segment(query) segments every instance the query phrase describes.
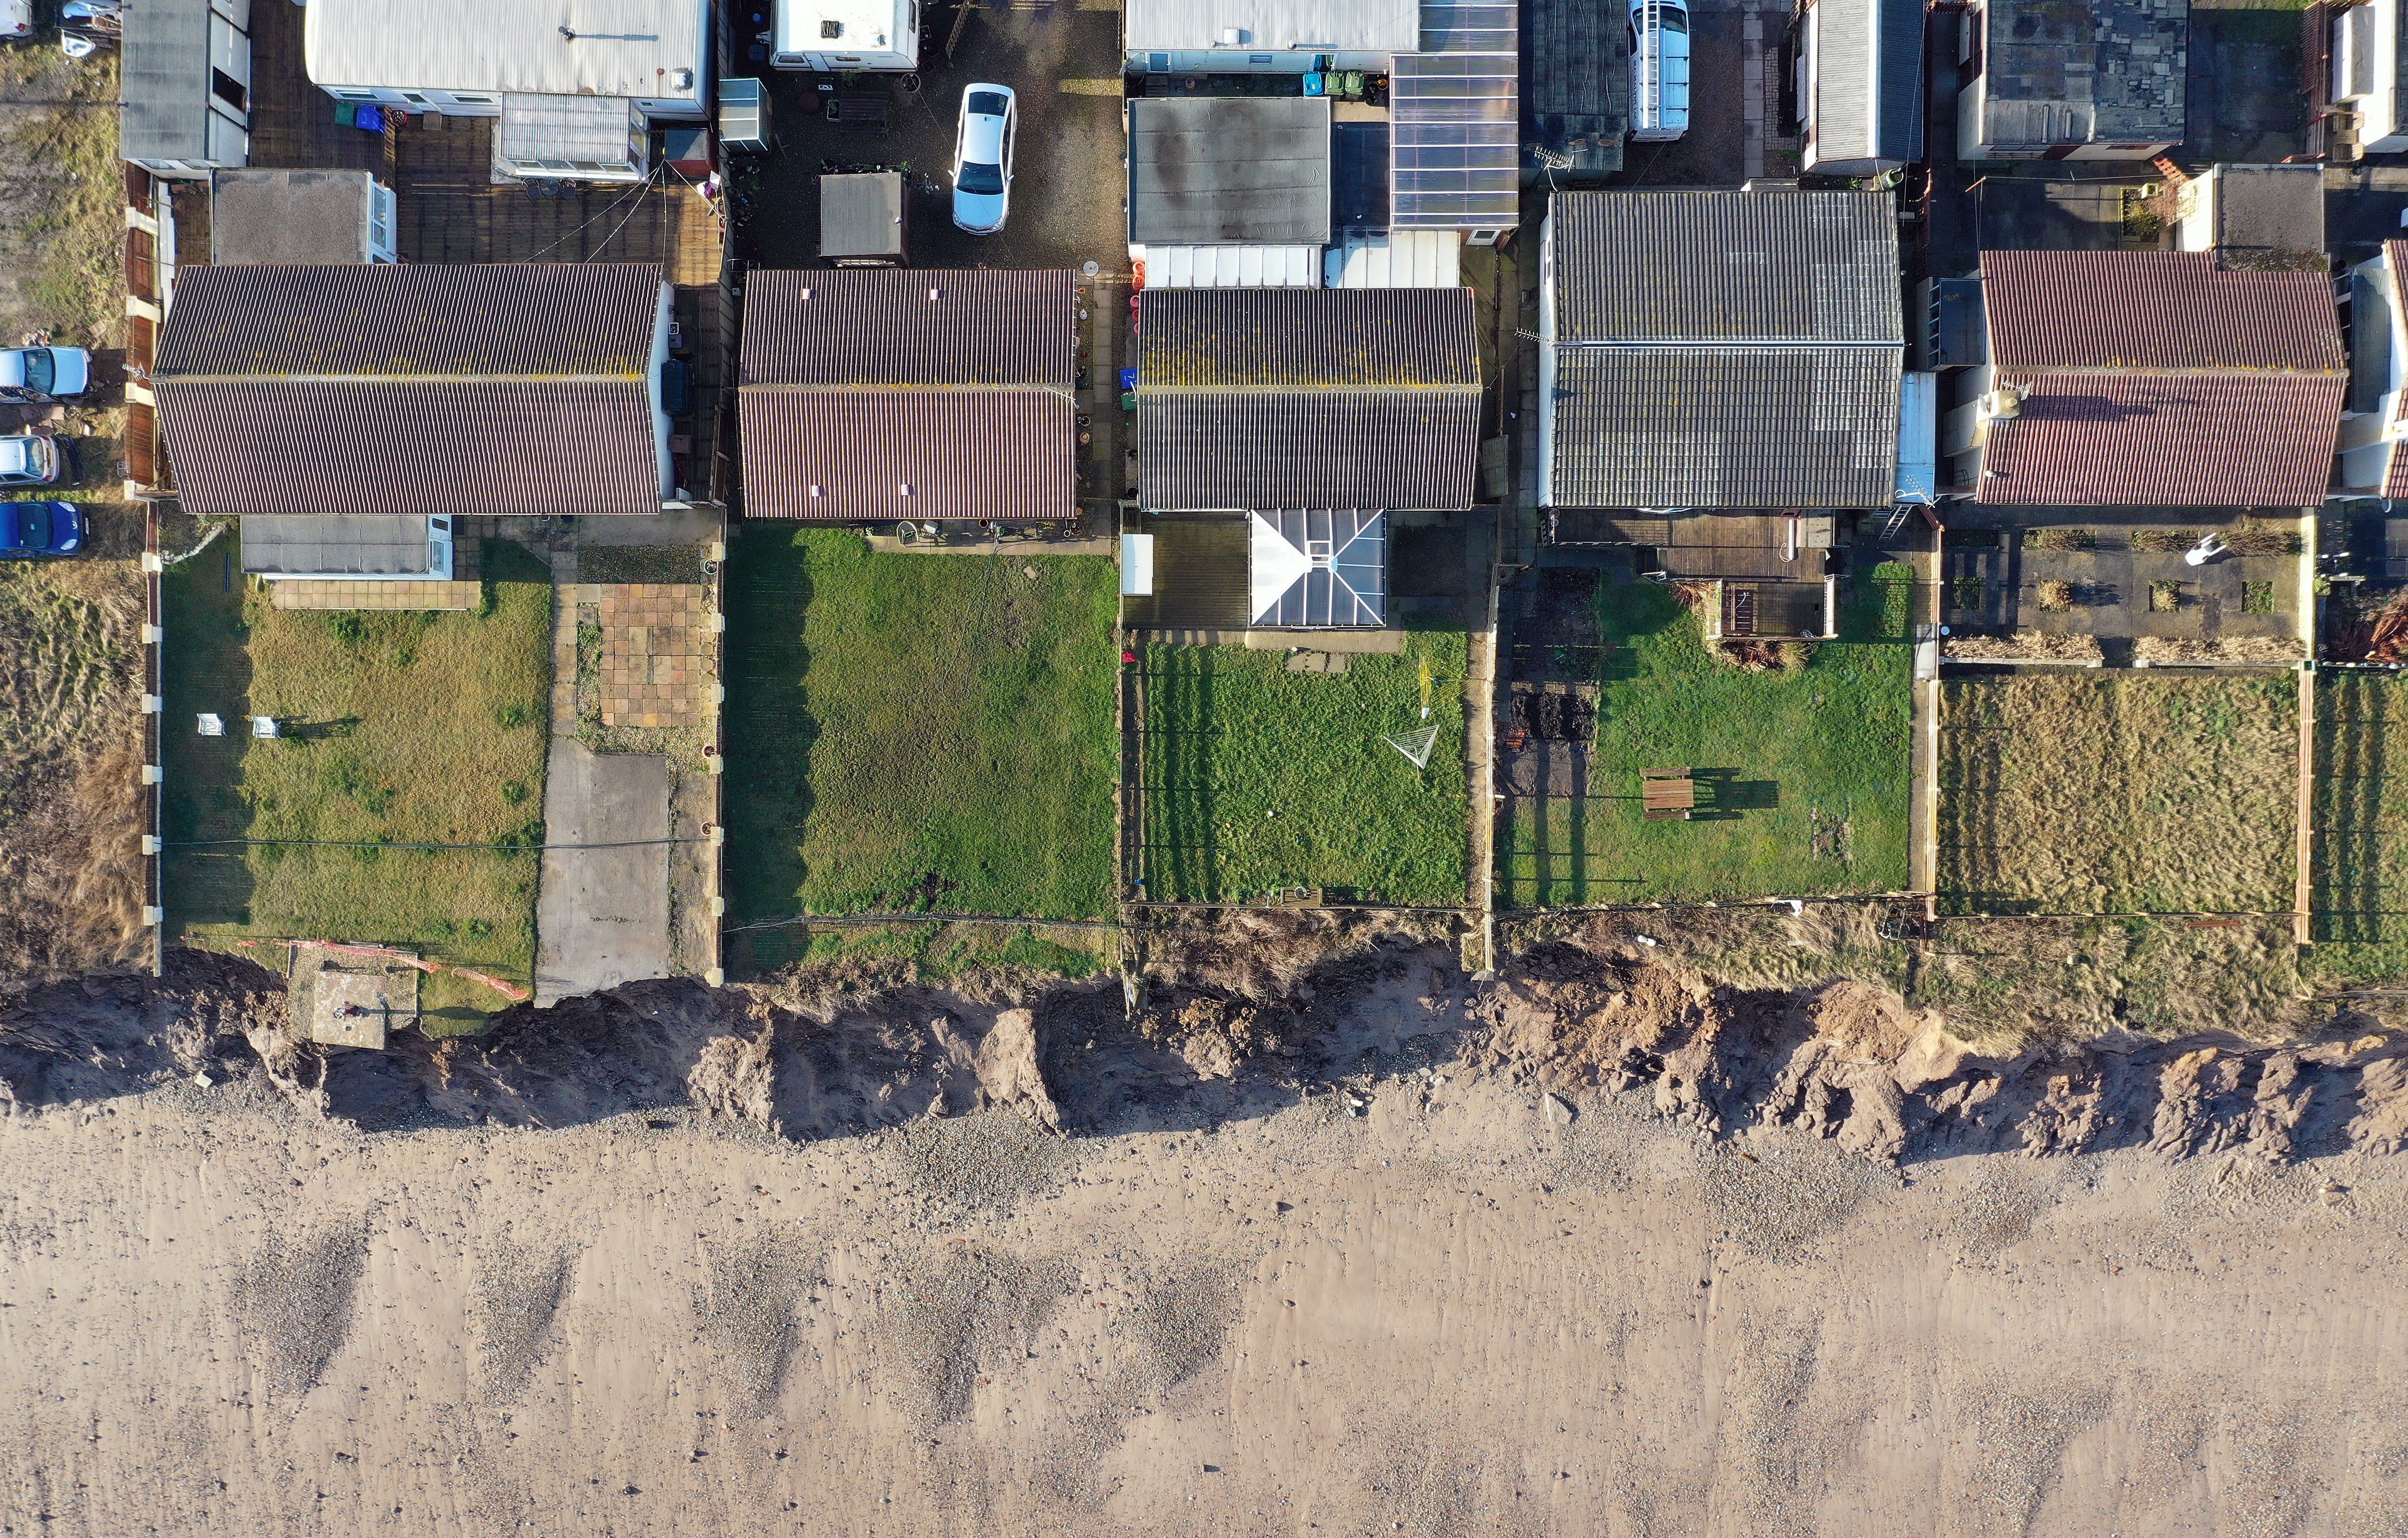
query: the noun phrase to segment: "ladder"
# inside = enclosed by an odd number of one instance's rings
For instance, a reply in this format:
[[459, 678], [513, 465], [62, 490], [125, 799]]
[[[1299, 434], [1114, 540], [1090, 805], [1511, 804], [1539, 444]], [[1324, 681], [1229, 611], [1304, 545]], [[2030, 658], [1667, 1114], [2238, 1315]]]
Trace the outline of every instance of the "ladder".
[[1895, 505], [1881, 535], [1881, 542], [1886, 544], [1909, 520], [1914, 511], [1914, 504], [1899, 503]]

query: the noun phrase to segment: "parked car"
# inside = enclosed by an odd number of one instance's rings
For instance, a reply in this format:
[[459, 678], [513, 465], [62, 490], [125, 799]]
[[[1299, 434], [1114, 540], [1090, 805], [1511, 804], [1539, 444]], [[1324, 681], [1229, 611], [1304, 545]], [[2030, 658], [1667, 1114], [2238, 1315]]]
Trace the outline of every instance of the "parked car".
[[0, 437], [0, 485], [46, 485], [57, 483], [62, 479], [64, 460], [56, 441], [49, 436], [30, 433]]
[[958, 121], [953, 169], [953, 220], [959, 228], [975, 235], [999, 232], [1007, 220], [1017, 124], [1016, 93], [1008, 86], [976, 83], [967, 86]]
[[22, 41], [30, 36], [35, 29], [33, 0], [0, 0], [0, 40]]
[[70, 398], [82, 395], [90, 385], [90, 353], [79, 348], [46, 346], [0, 350], [0, 386], [26, 389], [56, 398]]
[[84, 526], [78, 509], [73, 503], [53, 500], [0, 503], [0, 558], [31, 558], [75, 553], [83, 547]]
[[1630, 0], [1632, 92], [1630, 110], [1631, 138], [1636, 141], [1668, 141], [1681, 138], [1689, 125], [1690, 64], [1689, 15], [1683, 0]]

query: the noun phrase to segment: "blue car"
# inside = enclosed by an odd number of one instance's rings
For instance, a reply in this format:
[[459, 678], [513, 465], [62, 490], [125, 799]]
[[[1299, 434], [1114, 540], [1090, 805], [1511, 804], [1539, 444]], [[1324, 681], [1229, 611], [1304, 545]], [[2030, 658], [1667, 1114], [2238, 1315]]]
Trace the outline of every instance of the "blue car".
[[0, 558], [26, 558], [72, 554], [83, 549], [85, 529], [78, 508], [65, 500], [0, 503]]

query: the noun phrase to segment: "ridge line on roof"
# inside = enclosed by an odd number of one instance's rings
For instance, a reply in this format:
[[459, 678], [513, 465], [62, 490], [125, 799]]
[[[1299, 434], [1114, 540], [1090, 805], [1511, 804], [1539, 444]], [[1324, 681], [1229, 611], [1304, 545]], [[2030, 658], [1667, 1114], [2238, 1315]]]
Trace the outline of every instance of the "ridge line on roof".
[[649, 371], [606, 374], [508, 373], [504, 374], [365, 373], [192, 373], [178, 371], [154, 372], [154, 383], [208, 384], [417, 384], [448, 385], [524, 384], [641, 384], [650, 380]]

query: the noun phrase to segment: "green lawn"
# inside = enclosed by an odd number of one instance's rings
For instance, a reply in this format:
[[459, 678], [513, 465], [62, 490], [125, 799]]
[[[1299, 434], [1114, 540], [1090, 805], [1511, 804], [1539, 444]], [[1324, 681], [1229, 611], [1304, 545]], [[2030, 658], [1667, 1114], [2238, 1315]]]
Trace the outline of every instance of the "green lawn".
[[[1500, 833], [1501, 899], [1517, 906], [1705, 900], [1903, 890], [1908, 878], [1912, 646], [1906, 643], [1912, 583], [1905, 568], [1883, 568], [1900, 580], [1873, 581], [1842, 620], [1842, 640], [1816, 642], [1801, 669], [1744, 671], [1710, 654], [1698, 618], [1659, 583], [1605, 583], [1597, 598], [1602, 652], [1596, 743], [1588, 760], [1586, 794], [1523, 798]], [[1644, 821], [1640, 799], [1640, 771], [1661, 767], [1706, 769], [1695, 820]]]
[[[552, 650], [552, 591], [547, 568], [518, 546], [491, 540], [484, 548], [482, 611], [369, 613], [278, 611], [241, 576], [238, 536], [232, 530], [165, 578], [166, 900], [171, 932], [221, 946], [246, 938], [294, 938], [395, 945], [526, 985], [531, 981]], [[422, 1002], [437, 1020], [494, 1011], [509, 1000], [484, 985], [437, 973], [422, 985]], [[480, 845], [475, 849], [436, 852], [266, 843], [246, 847], [177, 848], [178, 842], [243, 839]], [[254, 741], [251, 715], [276, 716], [286, 735]], [[222, 716], [227, 735], [204, 739], [194, 729], [201, 712]]]
[[[2327, 670], [2315, 683], [2315, 774], [2312, 805], [2312, 937], [2316, 943], [2307, 958], [2316, 970], [2351, 983], [2408, 978], [2408, 680]], [[2404, 761], [2396, 791], [2389, 758], [2396, 728]]]
[[[1403, 657], [1352, 655], [1342, 675], [1290, 672], [1284, 652], [1172, 646], [1148, 647], [1144, 825], [1146, 897], [1158, 900], [1232, 901], [1259, 897], [1275, 886], [1321, 886], [1330, 898], [1453, 906], [1464, 902], [1467, 822], [1461, 695], [1467, 640], [1459, 629], [1410, 632]], [[1382, 737], [1426, 726], [1439, 728], [1427, 767], [1420, 769]]]
[[815, 913], [925, 911], [1059, 918], [1104, 916], [1112, 907], [1116, 572], [1109, 557], [1046, 557], [1010, 549], [995, 554], [873, 554], [856, 532], [752, 526], [730, 550], [726, 808], [730, 913], [740, 921]]

